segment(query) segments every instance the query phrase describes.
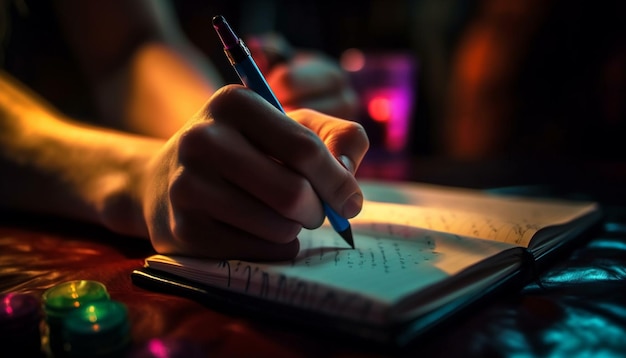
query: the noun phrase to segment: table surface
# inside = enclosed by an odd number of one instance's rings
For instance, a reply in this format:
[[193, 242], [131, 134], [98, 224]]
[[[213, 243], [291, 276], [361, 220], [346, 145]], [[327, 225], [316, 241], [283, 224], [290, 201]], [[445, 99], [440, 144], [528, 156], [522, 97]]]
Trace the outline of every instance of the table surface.
[[[112, 298], [127, 304], [131, 326], [133, 352], [138, 354], [155, 347], [169, 347], [171, 356], [337, 356], [385, 356], [391, 352], [374, 350], [337, 338], [321, 337], [291, 328], [211, 308], [189, 299], [151, 291], [133, 285], [129, 273], [143, 265], [143, 259], [154, 252], [147, 241], [120, 236], [90, 225], [54, 218], [3, 212], [0, 222], [0, 292], [24, 292], [39, 296], [48, 288], [65, 281], [84, 279], [100, 281], [108, 288]], [[626, 355], [626, 228], [626, 204], [618, 188], [615, 195], [593, 194], [606, 204], [607, 217], [601, 230], [586, 243], [550, 268], [541, 277], [542, 287], [534, 283], [527, 286], [519, 293], [512, 293], [459, 319], [454, 328], [439, 332], [435, 337], [400, 354], [413, 355], [417, 353], [433, 356], [495, 356], [518, 354], [536, 356], [554, 355], [575, 356], [602, 352], [618, 355]], [[361, 177], [395, 180], [414, 180], [445, 184], [460, 185], [463, 177], [468, 187], [490, 187], [502, 182], [512, 188], [545, 188], [530, 180], [514, 175], [514, 171], [486, 176], [493, 163], [485, 167], [467, 164], [413, 163], [388, 161], [384, 164], [363, 166]], [[618, 185], [624, 174], [621, 168], [606, 169], [601, 163], [596, 170], [608, 172], [591, 178], [591, 184], [573, 181], [559, 187], [558, 194], [578, 195], [591, 187], [606, 189], [609, 182]], [[538, 172], [518, 167], [514, 170], [537, 176]], [[521, 181], [531, 182], [533, 187], [520, 187]]]

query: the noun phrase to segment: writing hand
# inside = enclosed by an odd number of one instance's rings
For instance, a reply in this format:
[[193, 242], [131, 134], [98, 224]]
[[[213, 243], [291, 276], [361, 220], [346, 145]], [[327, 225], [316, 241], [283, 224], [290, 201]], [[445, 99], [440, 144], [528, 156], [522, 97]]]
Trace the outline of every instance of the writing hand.
[[[324, 219], [320, 198], [348, 219], [359, 213], [362, 203], [362, 195], [351, 170], [356, 170], [368, 147], [367, 138], [360, 124], [335, 118], [310, 110], [302, 110], [289, 113], [291, 120], [253, 92], [240, 86], [227, 86], [218, 91], [207, 103], [204, 109], [167, 143], [149, 165], [146, 190], [144, 194], [144, 214], [153, 245], [158, 252], [220, 258], [287, 259], [296, 255], [300, 246], [296, 238], [302, 227], [309, 228], [319, 227]], [[347, 163], [348, 171], [337, 161], [336, 157]]]

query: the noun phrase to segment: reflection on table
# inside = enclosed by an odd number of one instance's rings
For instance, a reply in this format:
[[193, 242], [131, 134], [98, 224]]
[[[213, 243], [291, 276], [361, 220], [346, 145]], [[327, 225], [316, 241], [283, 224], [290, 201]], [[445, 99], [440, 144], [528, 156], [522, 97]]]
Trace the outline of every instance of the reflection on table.
[[[361, 178], [382, 178], [390, 180], [414, 180], [485, 188], [500, 186], [534, 195], [585, 196], [606, 202], [607, 218], [602, 229], [588, 243], [557, 263], [541, 276], [541, 283], [528, 284], [519, 294], [513, 292], [459, 319], [456, 325], [436, 334], [433, 338], [408, 349], [408, 354], [425, 354], [429, 356], [542, 355], [551, 354], [565, 356], [603, 352], [624, 354], [626, 337], [626, 215], [623, 189], [607, 192], [624, 177], [624, 169], [603, 164], [581, 165], [573, 169], [563, 162], [556, 166], [497, 163], [443, 163], [434, 161], [397, 159], [365, 163], [359, 174]], [[337, 337], [325, 337], [269, 322], [252, 319], [231, 310], [220, 310], [182, 297], [149, 291], [133, 285], [130, 279], [131, 270], [142, 266], [144, 257], [154, 252], [147, 241], [113, 234], [97, 227], [55, 218], [4, 213], [0, 225], [0, 293], [21, 292], [39, 297], [46, 289], [70, 280], [92, 280], [104, 283], [112, 299], [126, 304], [131, 325], [132, 351], [136, 356], [159, 356], [159, 352], [169, 351], [171, 356], [371, 356], [388, 355], [389, 351], [380, 351]], [[556, 186], [565, 176], [565, 168], [575, 176], [585, 171], [586, 177], [574, 177]], [[542, 185], [520, 186], [525, 183]]]

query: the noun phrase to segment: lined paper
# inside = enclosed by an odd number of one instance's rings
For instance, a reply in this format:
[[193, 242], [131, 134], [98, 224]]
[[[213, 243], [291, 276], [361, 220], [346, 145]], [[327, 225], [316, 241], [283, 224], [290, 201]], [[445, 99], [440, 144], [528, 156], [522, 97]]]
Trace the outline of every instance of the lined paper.
[[[527, 247], [532, 237], [543, 227], [565, 223], [595, 209], [594, 203], [568, 203], [528, 200], [511, 197], [494, 197], [475, 191], [450, 188], [442, 189], [426, 185], [406, 187], [396, 185], [362, 184], [366, 199], [362, 212], [351, 221], [356, 249], [350, 249], [328, 223], [316, 230], [303, 230], [298, 237], [301, 242], [299, 255], [293, 260], [282, 262], [250, 262], [234, 260], [210, 260], [156, 255], [146, 259], [146, 266], [175, 274], [203, 284], [312, 310], [373, 322], [384, 322], [388, 319], [389, 309], [394, 303], [425, 288], [438, 283], [498, 253], [517, 246]], [[376, 198], [396, 198], [395, 203], [378, 202]], [[486, 283], [477, 284], [468, 278], [468, 285], [483, 287]], [[501, 268], [494, 269], [494, 277]], [[425, 305], [432, 304], [419, 298]]]

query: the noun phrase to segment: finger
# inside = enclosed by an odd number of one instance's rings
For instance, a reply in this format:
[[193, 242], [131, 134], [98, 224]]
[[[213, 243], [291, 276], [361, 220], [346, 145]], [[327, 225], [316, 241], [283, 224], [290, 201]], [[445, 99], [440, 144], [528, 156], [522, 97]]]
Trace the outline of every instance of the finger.
[[247, 139], [229, 125], [219, 122], [214, 122], [197, 127], [185, 134], [182, 141], [180, 154], [182, 162], [192, 166], [199, 172], [208, 171], [207, 177], [214, 171], [222, 178], [267, 205], [267, 210], [271, 208], [281, 215], [299, 223], [308, 228], [318, 227], [323, 221], [322, 208], [316, 192], [306, 178], [274, 160], [251, 145]]
[[[231, 124], [245, 136], [253, 145], [290, 168], [301, 174], [309, 180], [320, 197], [342, 216], [349, 218], [357, 214], [362, 203], [362, 194], [354, 177], [333, 157], [317, 134], [282, 114], [253, 92], [240, 86], [226, 86], [219, 90], [212, 98], [207, 107], [207, 114], [218, 121], [222, 118], [229, 118]], [[309, 110], [308, 115], [325, 117], [321, 114]]]
[[198, 216], [204, 217], [206, 221], [218, 221], [241, 229], [256, 237], [272, 242], [281, 243], [286, 243], [295, 239], [301, 228], [299, 223], [285, 218], [269, 207], [255, 198], [243, 192], [229, 183], [219, 179], [213, 178], [208, 185], [206, 178], [192, 173], [183, 167], [173, 179], [170, 185], [170, 199], [174, 213], [194, 213]]
[[294, 120], [318, 134], [334, 157], [341, 161], [344, 166], [354, 174], [363, 159], [369, 148], [369, 140], [363, 126], [356, 122], [344, 120], [339, 118], [328, 117], [322, 118], [313, 114], [308, 110], [298, 110], [289, 112], [289, 116]]
[[197, 213], [188, 213], [180, 211], [175, 215], [173, 230], [174, 240], [160, 241], [153, 243], [156, 251], [163, 254], [174, 254], [217, 259], [227, 258], [232, 259], [255, 260], [288, 260], [296, 256], [299, 250], [299, 241], [295, 239], [285, 243], [277, 243], [263, 240], [247, 232], [215, 220], [209, 220], [203, 215], [193, 215]]

